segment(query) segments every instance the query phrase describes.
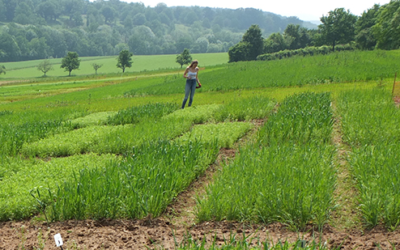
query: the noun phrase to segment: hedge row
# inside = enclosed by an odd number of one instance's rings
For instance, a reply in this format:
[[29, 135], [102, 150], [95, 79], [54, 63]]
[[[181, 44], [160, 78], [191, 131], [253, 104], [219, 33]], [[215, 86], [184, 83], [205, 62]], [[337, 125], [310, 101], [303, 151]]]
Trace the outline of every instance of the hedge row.
[[[323, 46], [319, 47], [308, 47], [300, 49], [294, 50], [285, 50], [274, 53], [263, 54], [258, 56], [257, 59], [258, 60], [266, 61], [283, 59], [284, 58], [289, 58], [293, 56], [298, 56], [296, 55], [304, 56], [311, 55], [309, 56], [317, 55], [321, 55], [319, 54], [325, 55], [333, 52], [333, 51], [332, 47], [328, 46]], [[335, 51], [350, 51], [354, 50], [354, 47], [348, 44], [344, 45], [339, 45], [335, 46]]]

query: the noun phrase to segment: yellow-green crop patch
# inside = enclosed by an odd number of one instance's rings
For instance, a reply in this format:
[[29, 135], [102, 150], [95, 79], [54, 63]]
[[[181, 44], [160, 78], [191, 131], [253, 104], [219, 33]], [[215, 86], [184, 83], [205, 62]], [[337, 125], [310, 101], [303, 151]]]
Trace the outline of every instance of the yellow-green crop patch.
[[111, 111], [107, 112], [101, 112], [93, 113], [89, 115], [71, 120], [71, 125], [75, 128], [81, 128], [93, 125], [105, 125], [110, 116], [117, 114], [118, 113], [114, 111]]
[[25, 156], [56, 157], [67, 156], [86, 153], [93, 152], [97, 145], [104, 143], [104, 139], [107, 135], [119, 130], [126, 129], [127, 126], [131, 127], [133, 125], [126, 125], [126, 126], [91, 126], [61, 134], [57, 134], [30, 144], [24, 144], [21, 151]]
[[254, 127], [254, 125], [250, 123], [242, 122], [227, 122], [225, 123], [211, 124], [199, 125], [195, 126], [192, 130], [176, 140], [179, 143], [186, 143], [191, 142], [193, 143], [197, 141], [208, 143], [216, 142], [220, 147], [227, 148], [232, 148], [235, 142], [245, 135], [248, 131]]
[[[31, 190], [36, 197], [39, 195], [35, 190], [40, 187], [40, 198], [44, 202], [49, 202], [49, 194], [47, 189], [53, 190], [62, 183], [73, 178], [73, 173], [85, 168], [88, 169], [101, 168], [113, 161], [117, 159], [115, 155], [105, 155], [99, 156], [92, 153], [87, 155], [78, 155], [66, 158], [51, 159], [49, 162], [38, 160], [21, 162], [21, 160], [16, 159], [17, 163], [25, 165], [18, 172], [5, 176], [1, 182], [0, 195], [0, 220], [4, 221], [18, 219], [28, 218], [38, 213], [40, 209], [37, 202], [30, 194]], [[8, 164], [14, 164], [11, 160]]]
[[215, 113], [219, 110], [220, 106], [221, 105], [214, 104], [210, 104], [212, 105], [205, 105], [189, 107], [181, 110], [176, 111], [164, 117], [164, 119], [184, 119], [193, 121], [194, 124], [199, 124], [204, 123], [211, 119]]

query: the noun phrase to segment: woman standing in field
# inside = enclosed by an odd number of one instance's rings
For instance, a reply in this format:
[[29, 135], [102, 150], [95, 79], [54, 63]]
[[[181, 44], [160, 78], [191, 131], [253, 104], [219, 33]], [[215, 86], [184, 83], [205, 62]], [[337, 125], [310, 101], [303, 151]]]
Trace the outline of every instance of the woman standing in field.
[[186, 81], [185, 92], [185, 97], [183, 101], [182, 108], [183, 109], [184, 108], [190, 93], [190, 97], [188, 105], [190, 107], [192, 104], [195, 91], [196, 87], [196, 84], [199, 83], [199, 85], [197, 88], [201, 87], [201, 84], [198, 78], [198, 74], [199, 68], [197, 67], [198, 65], [198, 60], [193, 60], [189, 67], [187, 67], [184, 73], [183, 77], [187, 79]]

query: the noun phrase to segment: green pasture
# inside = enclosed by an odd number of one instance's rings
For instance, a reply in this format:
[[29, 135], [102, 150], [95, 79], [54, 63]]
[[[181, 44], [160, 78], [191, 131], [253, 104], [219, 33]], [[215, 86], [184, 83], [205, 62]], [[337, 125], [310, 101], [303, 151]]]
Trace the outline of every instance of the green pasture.
[[[125, 72], [136, 72], [149, 71], [163, 69], [180, 69], [180, 65], [175, 62], [176, 58], [176, 55], [153, 55], [151, 56], [135, 55], [132, 57], [133, 63], [131, 68], [127, 68]], [[109, 56], [105, 57], [82, 57], [81, 60], [80, 69], [72, 71], [72, 75], [78, 76], [79, 75], [89, 75], [96, 74], [91, 64], [95, 63], [104, 65], [97, 71], [99, 75], [114, 73], [122, 73], [121, 69], [116, 67], [117, 61], [117, 56]], [[2, 79], [11, 79], [34, 78], [42, 77], [43, 73], [37, 70], [37, 66], [42, 60], [36, 60], [34, 61], [19, 62], [1, 63], [6, 67], [7, 71], [6, 75], [2, 75], [0, 78], [0, 85]], [[203, 54], [192, 54], [193, 59], [199, 60], [199, 67], [205, 67], [227, 63], [228, 61], [228, 53], [205, 53]], [[68, 76], [68, 72], [65, 72], [64, 69], [60, 68], [61, 62], [61, 58], [56, 59], [50, 59], [50, 61], [53, 65], [53, 69], [47, 73], [47, 77], [53, 77]]]
[[[400, 51], [335, 52], [327, 56], [295, 57], [278, 61], [248, 62], [222, 64], [226, 55], [214, 54], [195, 55], [203, 68], [199, 76], [203, 87], [196, 90], [193, 107], [181, 109], [185, 83], [178, 65], [174, 61], [174, 55], [166, 56], [142, 57], [150, 66], [121, 77], [116, 70], [97, 76], [79, 76], [68, 78], [38, 78], [32, 82], [13, 83], [0, 86], [0, 181], [7, 184], [7, 189], [0, 190], [0, 208], [0, 220], [16, 220], [47, 215], [47, 220], [123, 218], [137, 219], [152, 215], [159, 216], [177, 195], [214, 163], [220, 149], [229, 148], [240, 150], [239, 154], [219, 172], [203, 197], [197, 197], [197, 221], [220, 220], [247, 221], [261, 223], [281, 222], [295, 229], [304, 229], [308, 224], [321, 228], [332, 220], [331, 213], [336, 209], [335, 188], [339, 185], [335, 167], [336, 148], [332, 140], [334, 124], [338, 119], [332, 110], [337, 105], [342, 127], [343, 139], [351, 148], [352, 152], [349, 156], [350, 172], [356, 180], [360, 195], [354, 198], [360, 205], [366, 226], [384, 224], [391, 230], [397, 227], [400, 218], [397, 162], [399, 135], [399, 113], [391, 98], [393, 77], [400, 67]], [[43, 174], [41, 170], [48, 172], [52, 168], [63, 177], [57, 178]], [[107, 57], [100, 60], [115, 65], [115, 58]], [[54, 178], [47, 187], [43, 185], [42, 178]], [[90, 65], [97, 58], [86, 58], [81, 62]], [[382, 195], [378, 197], [369, 194], [375, 191]], [[140, 58], [134, 57], [134, 67]], [[168, 58], [173, 59], [169, 65], [165, 62]], [[82, 158], [82, 164], [76, 164]]]

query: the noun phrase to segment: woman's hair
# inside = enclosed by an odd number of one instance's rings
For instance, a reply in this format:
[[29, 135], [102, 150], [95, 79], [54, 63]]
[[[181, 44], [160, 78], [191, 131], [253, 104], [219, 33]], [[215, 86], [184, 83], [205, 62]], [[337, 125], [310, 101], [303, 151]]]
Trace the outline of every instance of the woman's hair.
[[189, 67], [190, 69], [193, 65], [193, 64], [197, 63], [198, 65], [198, 61], [197, 60], [193, 60], [190, 65]]

